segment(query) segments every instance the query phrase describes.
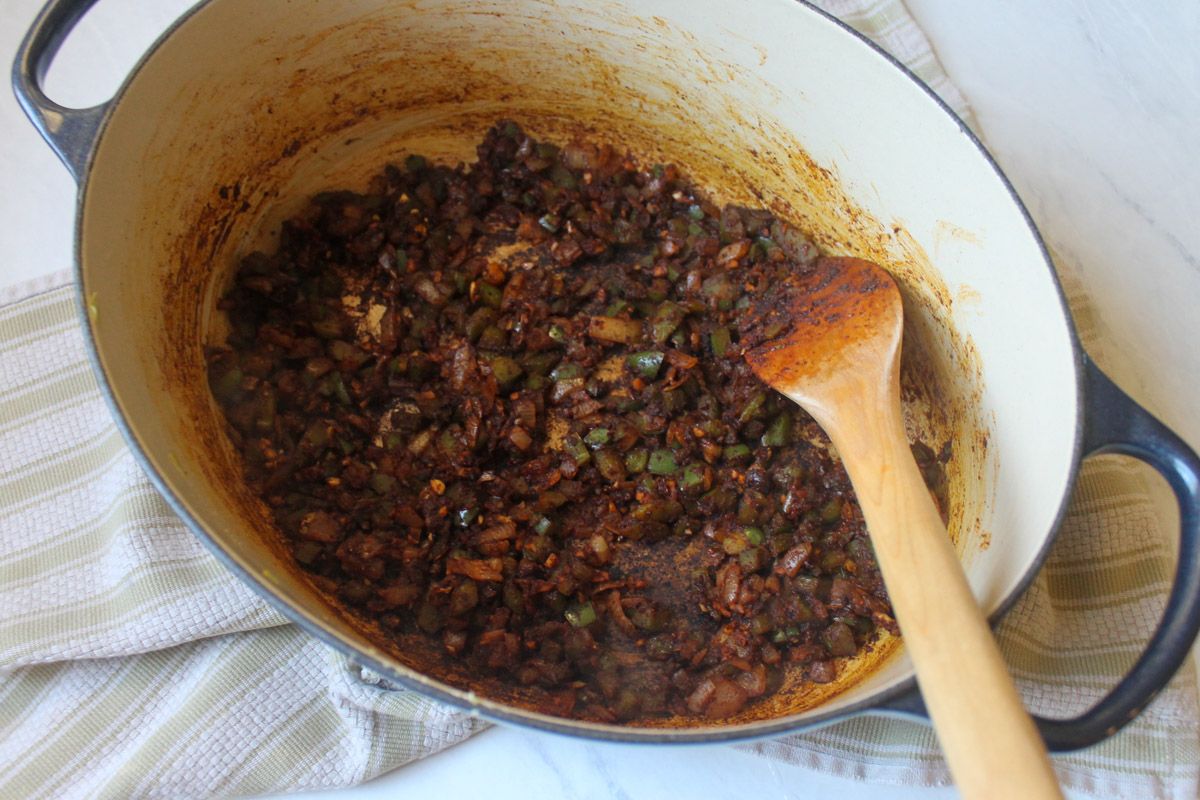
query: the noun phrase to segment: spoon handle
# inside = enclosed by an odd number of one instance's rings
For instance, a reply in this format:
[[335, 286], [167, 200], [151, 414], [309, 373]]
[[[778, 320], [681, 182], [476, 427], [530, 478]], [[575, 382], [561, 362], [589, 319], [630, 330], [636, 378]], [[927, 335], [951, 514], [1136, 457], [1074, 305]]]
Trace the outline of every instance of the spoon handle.
[[1039, 734], [1022, 703], [986, 621], [971, 590], [936, 507], [911, 454], [900, 414], [898, 381], [894, 378], [873, 390], [861, 385], [850, 387], [836, 401], [825, 406], [834, 413], [814, 413], [838, 449], [855, 488], [902, 635], [912, 659], [920, 688], [956, 785], [964, 798], [1012, 798], [1019, 800], [1061, 797], [1056, 777]]

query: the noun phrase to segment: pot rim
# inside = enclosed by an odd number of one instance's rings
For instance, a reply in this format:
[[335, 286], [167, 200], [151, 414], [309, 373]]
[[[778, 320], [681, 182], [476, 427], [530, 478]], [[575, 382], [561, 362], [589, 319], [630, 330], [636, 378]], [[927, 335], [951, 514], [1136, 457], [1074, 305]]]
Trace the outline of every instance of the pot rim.
[[[817, 729], [865, 712], [925, 719], [914, 699], [920, 697], [915, 676], [841, 708], [822, 712], [819, 706], [801, 721], [789, 716], [725, 726], [662, 728], [597, 723], [556, 717], [516, 707], [450, 687], [414, 669], [392, 667], [361, 651], [292, 606], [289, 600], [236, 561], [211, 535], [159, 474], [117, 400], [102, 362], [87, 303], [82, 258], [83, 221], [93, 162], [113, 114], [131, 84], [166, 41], [215, 0], [200, 0], [163, 31], [134, 65], [111, 100], [106, 103], [78, 176], [73, 242], [77, 313], [83, 325], [85, 348], [102, 395], [116, 425], [143, 471], [164, 500], [221, 564], [289, 620], [356, 663], [423, 694], [488, 720], [601, 741], [683, 744], [747, 741]], [[905, 65], [859, 31], [808, 0], [762, 0], [783, 3], [813, 13], [863, 45], [914, 83], [940, 112], [949, 116], [995, 175], [1031, 233], [1057, 297], [1069, 339], [1076, 387], [1075, 427], [1068, 475], [1060, 501], [1043, 541], [1025, 573], [987, 617], [993, 627], [1010, 610], [1040, 572], [1057, 537], [1078, 480], [1082, 458], [1086, 416], [1084, 354], [1064, 292], [1047, 247], [1024, 202], [980, 138], [943, 99]]]

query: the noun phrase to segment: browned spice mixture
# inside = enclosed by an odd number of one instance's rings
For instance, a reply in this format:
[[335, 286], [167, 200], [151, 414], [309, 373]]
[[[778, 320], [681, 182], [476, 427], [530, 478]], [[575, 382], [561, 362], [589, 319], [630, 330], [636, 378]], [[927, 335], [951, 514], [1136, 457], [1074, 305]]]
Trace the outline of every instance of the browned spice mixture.
[[434, 167], [416, 155], [372, 180], [368, 193], [327, 192], [283, 228], [277, 253], [249, 255], [222, 303], [234, 328], [226, 348], [209, 351], [210, 384], [228, 419], [228, 434], [244, 457], [246, 482], [268, 502], [295, 558], [322, 587], [386, 630], [423, 632], [477, 671], [549, 690], [548, 713], [615, 721], [674, 714], [726, 719], [777, 686], [783, 662], [799, 664], [814, 683], [834, 680], [837, 658], [855, 655], [880, 626], [895, 631], [884, 587], [847, 477], [809, 416], [757, 380], [739, 354], [739, 318], [752, 299], [821, 255], [805, 234], [765, 212], [711, 204], [670, 166], [645, 168], [607, 146], [537, 143], [509, 121], [488, 132], [471, 167]]

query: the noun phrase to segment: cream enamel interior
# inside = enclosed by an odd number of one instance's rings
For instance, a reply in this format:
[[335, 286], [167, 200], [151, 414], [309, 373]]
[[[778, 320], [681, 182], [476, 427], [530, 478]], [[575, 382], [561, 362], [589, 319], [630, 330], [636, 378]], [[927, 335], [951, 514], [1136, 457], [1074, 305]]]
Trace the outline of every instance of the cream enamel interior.
[[[987, 610], [997, 607], [1027, 573], [1050, 535], [1072, 472], [1076, 426], [1075, 368], [1069, 324], [1036, 239], [1001, 179], [955, 122], [900, 71], [826, 18], [790, 0], [759, 0], [735, 15], [719, 0], [637, 2], [384, 0], [211, 0], [166, 37], [126, 84], [94, 153], [80, 212], [80, 260], [95, 344], [112, 393], [143, 453], [177, 503], [241, 569], [326, 634], [444, 697], [496, 711], [489, 703], [410, 671], [341, 618], [281, 557], [264, 512], [239, 487], [237, 462], [223, 438], [204, 380], [202, 343], [220, 341], [221, 321], [213, 306], [241, 255], [271, 243], [280, 222], [318, 190], [360, 185], [385, 162], [414, 151], [452, 161], [469, 160], [482, 131], [499, 118], [514, 118], [536, 134], [559, 140], [586, 130], [651, 159], [675, 161], [722, 199], [765, 205], [818, 233], [827, 250], [874, 258], [892, 269], [904, 287], [911, 335], [942, 395], [912, 399], [912, 427], [953, 443], [951, 525], [977, 595]], [[912, 674], [901, 652], [819, 707], [783, 715], [796, 725], [863, 703]]]

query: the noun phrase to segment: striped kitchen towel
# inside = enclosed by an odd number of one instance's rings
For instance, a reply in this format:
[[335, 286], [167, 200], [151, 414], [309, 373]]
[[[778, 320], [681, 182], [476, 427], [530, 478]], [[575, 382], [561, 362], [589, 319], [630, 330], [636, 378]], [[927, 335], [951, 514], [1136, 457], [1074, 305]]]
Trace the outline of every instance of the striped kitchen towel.
[[[388, 690], [342, 657], [298, 631], [224, 570], [180, 523], [142, 475], [109, 418], [89, 369], [66, 275], [0, 297], [0, 797], [226, 797], [351, 785], [455, 743], [481, 728], [477, 720], [406, 691]], [[1085, 465], [1073, 507], [1048, 566], [999, 631], [1004, 650], [1031, 708], [1050, 717], [1077, 711], [1101, 694], [1132, 660], [1157, 618], [1170, 576], [1171, 550], [1138, 468], [1106, 458]], [[1054, 758], [1066, 786], [1106, 797], [1170, 798], [1195, 796], [1200, 758], [1195, 671], [1190, 662], [1154, 704], [1118, 736], [1091, 751]], [[918, 724], [866, 715], [819, 731], [747, 747], [790, 762], [860, 779], [911, 785], [938, 785], [948, 780], [930, 729]], [[826, 0], [822, 5], [865, 32], [914, 69], [968, 120], [968, 110], [899, 0]], [[1081, 333], [1091, 352], [1104, 362], [1081, 291], [1067, 283]]]

